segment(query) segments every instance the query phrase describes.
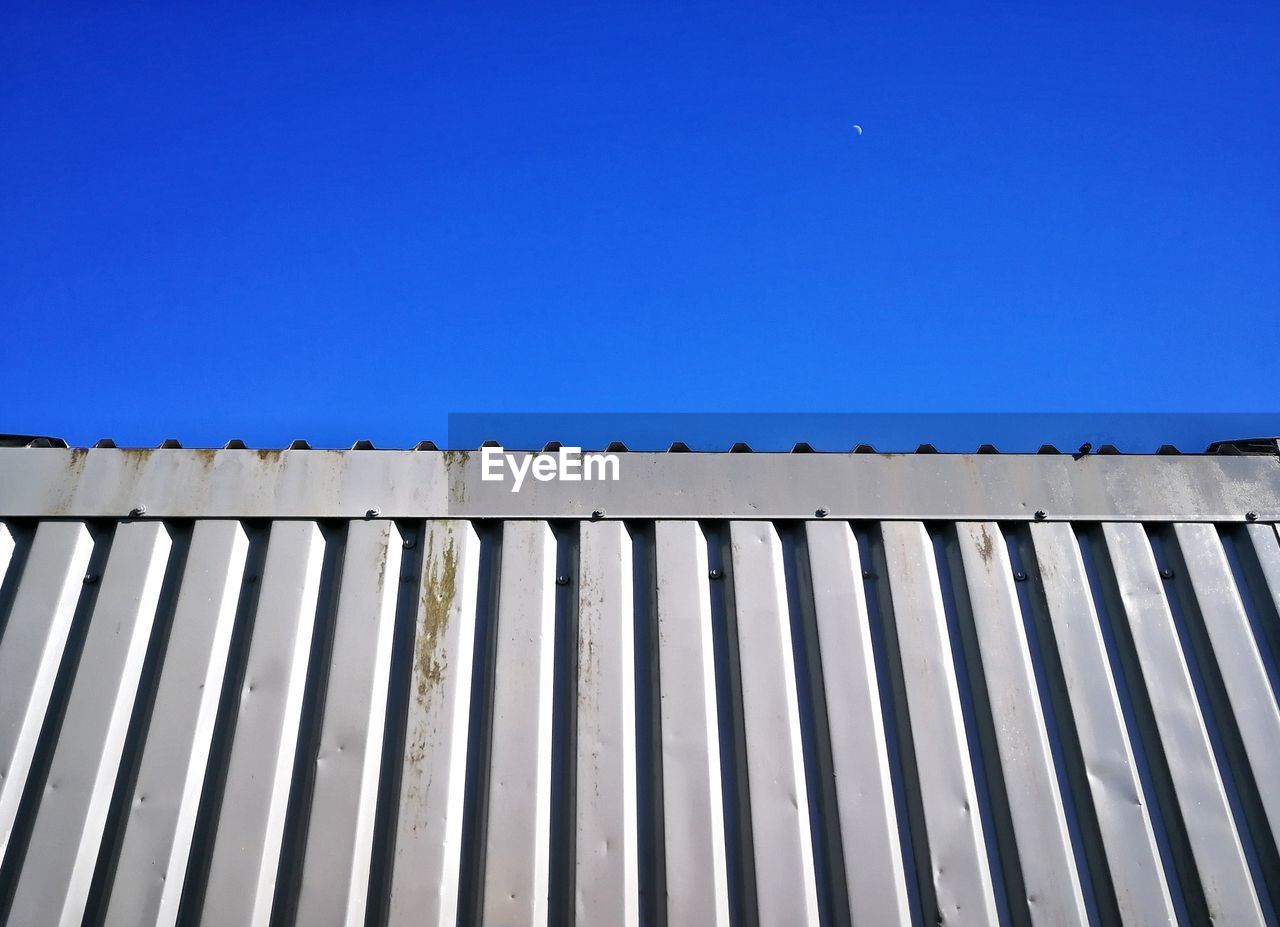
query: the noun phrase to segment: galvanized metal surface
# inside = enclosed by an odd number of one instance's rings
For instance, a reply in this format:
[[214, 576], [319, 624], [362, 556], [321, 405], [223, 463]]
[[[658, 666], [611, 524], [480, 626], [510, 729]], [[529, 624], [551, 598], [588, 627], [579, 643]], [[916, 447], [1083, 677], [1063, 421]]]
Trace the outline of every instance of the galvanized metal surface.
[[[312, 517], [231, 517], [148, 501], [145, 518], [103, 512], [141, 485], [108, 486], [106, 472], [37, 480], [61, 508], [0, 510], [0, 919], [11, 924], [991, 924], [1274, 924], [1280, 895], [1280, 671], [1280, 539], [1273, 524], [1206, 515], [1271, 479], [1258, 467], [1198, 498], [1199, 458], [1170, 458], [1166, 480], [1191, 494], [1163, 499], [1164, 519], [710, 518], [332, 518], [316, 481], [279, 503], [259, 492], [257, 516], [318, 506]], [[144, 485], [196, 504], [182, 469], [143, 459]], [[1020, 464], [1029, 493], [1047, 493], [1068, 462], [1030, 456]], [[900, 469], [882, 510], [913, 511], [911, 479], [941, 471]], [[34, 486], [31, 466], [0, 456], [0, 486]], [[1131, 498], [1081, 503], [1132, 512]], [[809, 455], [770, 455], [768, 472]]]
[[833, 518], [879, 520], [1033, 520], [1040, 511], [1046, 520], [1135, 521], [1159, 520], [1243, 522], [1251, 511], [1259, 521], [1280, 521], [1280, 456], [1238, 456], [922, 454], [764, 453], [619, 453], [619, 479], [572, 482], [525, 480], [519, 492], [513, 492], [514, 480], [483, 480], [481, 451], [165, 450], [0, 448], [0, 512], [17, 517], [124, 517], [142, 507], [149, 518], [360, 518], [371, 510], [390, 518], [586, 519], [597, 509], [610, 519], [777, 519], [814, 517], [820, 508]]

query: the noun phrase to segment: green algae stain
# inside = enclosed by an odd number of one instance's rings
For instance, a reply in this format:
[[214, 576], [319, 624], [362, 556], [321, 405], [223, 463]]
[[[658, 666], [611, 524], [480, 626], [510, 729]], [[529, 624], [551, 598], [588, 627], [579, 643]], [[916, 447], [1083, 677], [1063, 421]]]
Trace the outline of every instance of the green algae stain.
[[[420, 711], [425, 715], [430, 710], [433, 694], [443, 683], [447, 667], [447, 656], [444, 649], [444, 638], [457, 593], [457, 556], [454, 539], [450, 533], [442, 551], [437, 551], [434, 531], [430, 536], [425, 559], [425, 567], [421, 598], [421, 625], [416, 636], [414, 664], [415, 694]], [[409, 759], [416, 766], [420, 766], [428, 745], [421, 739], [415, 739], [409, 750]]]
[[443, 460], [446, 471], [446, 479], [448, 495], [448, 503], [452, 506], [460, 506], [465, 504], [467, 496], [466, 485], [467, 470], [471, 455], [469, 451], [461, 450], [447, 450], [443, 452]]

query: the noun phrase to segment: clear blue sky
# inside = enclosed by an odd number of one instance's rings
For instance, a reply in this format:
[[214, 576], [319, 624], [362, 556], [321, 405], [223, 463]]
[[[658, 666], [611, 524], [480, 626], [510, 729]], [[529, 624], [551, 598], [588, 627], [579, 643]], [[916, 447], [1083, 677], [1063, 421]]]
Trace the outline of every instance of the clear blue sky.
[[107, 434], [123, 444], [221, 444], [230, 436], [277, 447], [295, 436], [333, 447], [365, 436], [390, 447], [446, 437], [448, 411], [1275, 411], [1280, 351], [1280, 8], [1273, 3], [733, 4], [682, 7], [647, 4], [511, 5], [210, 3], [7, 7], [0, 39], [0, 430], [51, 433], [80, 444]]

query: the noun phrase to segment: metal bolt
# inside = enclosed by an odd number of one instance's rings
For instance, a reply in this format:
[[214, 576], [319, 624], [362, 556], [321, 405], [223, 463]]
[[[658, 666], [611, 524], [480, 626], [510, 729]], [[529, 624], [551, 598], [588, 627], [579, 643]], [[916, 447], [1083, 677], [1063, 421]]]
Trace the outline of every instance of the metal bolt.
[[1256, 512], [1252, 511], [1248, 511], [1245, 516], [1247, 521], [1254, 522], [1258, 520], [1258, 516]]
[[87, 585], [92, 585], [97, 583], [99, 579], [98, 573], [87, 573], [83, 579], [83, 583]]
[[816, 517], [821, 518], [826, 518], [829, 514], [829, 510], [825, 507], [819, 507], [815, 512]]
[[413, 581], [413, 577], [411, 574], [401, 575], [401, 582], [406, 584]]
[[1013, 576], [1015, 581], [1019, 582], [1023, 582], [1027, 580], [1028, 576], [1026, 572], [1020, 570], [1014, 572]]
[[1167, 568], [1162, 568], [1159, 572], [1160, 576], [1164, 579], [1168, 580], [1174, 578], [1174, 570]]
[[366, 515], [367, 518], [378, 518], [381, 514], [381, 510], [375, 507], [367, 510]]
[[569, 584], [569, 577], [566, 575], [557, 575], [555, 581], [557, 586], [565, 586]]
[[1047, 517], [1046, 511], [1042, 510], [1038, 510], [1034, 512], [1034, 517], [1036, 521], [1044, 521]]
[[867, 580], [870, 580], [876, 578], [876, 574], [871, 570], [864, 570], [862, 573], [862, 577]]
[[605, 513], [604, 510], [597, 509], [592, 511], [591, 516], [591, 520], [598, 520], [604, 517]]
[[145, 504], [140, 504], [133, 508], [130, 512], [131, 517], [138, 518], [144, 516], [147, 510]]
[[723, 575], [722, 571], [718, 569], [710, 569], [708, 575], [711, 580], [720, 580]]
[[416, 539], [412, 536], [408, 536], [404, 538], [402, 545], [404, 549], [411, 549], [415, 547], [416, 543]]

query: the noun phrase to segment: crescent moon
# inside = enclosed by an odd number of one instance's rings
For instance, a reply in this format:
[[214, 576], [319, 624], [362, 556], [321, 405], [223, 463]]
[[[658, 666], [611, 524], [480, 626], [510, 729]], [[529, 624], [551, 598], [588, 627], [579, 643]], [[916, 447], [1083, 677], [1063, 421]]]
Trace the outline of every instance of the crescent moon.
[[863, 133], [863, 130], [861, 126], [856, 124], [851, 127], [857, 132], [860, 137]]

